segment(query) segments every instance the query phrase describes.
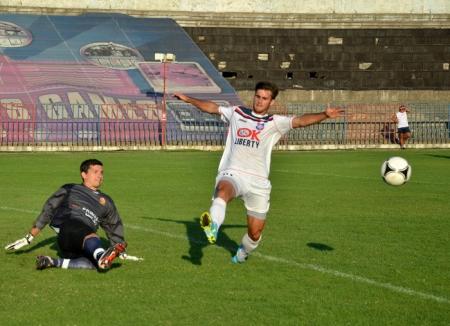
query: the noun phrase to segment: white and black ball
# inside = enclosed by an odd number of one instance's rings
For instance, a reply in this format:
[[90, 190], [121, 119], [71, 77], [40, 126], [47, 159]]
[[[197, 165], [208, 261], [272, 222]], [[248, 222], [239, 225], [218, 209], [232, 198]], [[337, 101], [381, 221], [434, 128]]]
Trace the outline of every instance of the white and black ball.
[[401, 157], [396, 156], [388, 159], [384, 161], [381, 167], [381, 175], [383, 179], [387, 184], [395, 186], [399, 186], [404, 184], [410, 180], [412, 169], [410, 165], [407, 160]]

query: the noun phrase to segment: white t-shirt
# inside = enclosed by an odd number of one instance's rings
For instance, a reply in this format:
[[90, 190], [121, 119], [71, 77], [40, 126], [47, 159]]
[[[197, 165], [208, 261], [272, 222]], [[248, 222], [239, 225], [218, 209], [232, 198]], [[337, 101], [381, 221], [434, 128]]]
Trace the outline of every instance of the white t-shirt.
[[259, 116], [250, 109], [239, 106], [232, 107], [218, 107], [222, 120], [229, 123], [228, 133], [224, 152], [219, 165], [219, 172], [227, 170], [235, 170], [265, 178], [268, 178], [270, 172], [271, 154], [273, 147], [283, 135], [292, 129], [292, 123], [293, 117], [277, 115], [269, 115]]
[[408, 124], [407, 113], [405, 112], [396, 112], [396, 114], [398, 121], [398, 126], [396, 127], [401, 128], [407, 127], [409, 126]]

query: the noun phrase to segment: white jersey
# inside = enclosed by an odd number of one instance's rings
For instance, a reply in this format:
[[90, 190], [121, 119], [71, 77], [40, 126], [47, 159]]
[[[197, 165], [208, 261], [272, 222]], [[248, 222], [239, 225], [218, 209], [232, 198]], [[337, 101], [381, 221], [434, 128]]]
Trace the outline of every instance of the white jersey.
[[283, 135], [292, 129], [292, 123], [293, 117], [277, 115], [267, 115], [261, 116], [256, 114], [250, 109], [239, 106], [231, 107], [218, 107], [222, 120], [229, 123], [228, 133], [224, 152], [219, 165], [219, 172], [227, 170], [235, 170], [264, 178], [268, 178], [270, 172], [271, 154], [273, 147]]
[[396, 116], [398, 120], [398, 128], [402, 128], [410, 126], [408, 124], [407, 113], [405, 112], [396, 112]]

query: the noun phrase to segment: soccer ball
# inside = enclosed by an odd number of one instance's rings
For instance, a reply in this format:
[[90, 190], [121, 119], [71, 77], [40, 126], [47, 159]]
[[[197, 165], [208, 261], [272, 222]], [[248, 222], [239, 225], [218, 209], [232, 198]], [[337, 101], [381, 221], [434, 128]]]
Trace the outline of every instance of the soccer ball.
[[412, 169], [408, 162], [404, 158], [400, 157], [392, 157], [383, 162], [381, 169], [381, 175], [384, 181], [389, 184], [394, 186], [398, 186], [402, 185], [408, 181], [411, 177]]

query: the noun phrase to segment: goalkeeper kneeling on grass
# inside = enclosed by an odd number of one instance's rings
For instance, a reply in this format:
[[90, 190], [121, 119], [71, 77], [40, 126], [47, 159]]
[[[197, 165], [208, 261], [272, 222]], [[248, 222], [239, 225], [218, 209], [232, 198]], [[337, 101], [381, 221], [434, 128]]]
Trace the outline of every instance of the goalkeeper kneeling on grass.
[[[80, 169], [82, 184], [65, 184], [54, 193], [45, 203], [42, 211], [35, 221], [30, 231], [25, 237], [7, 245], [4, 249], [11, 251], [19, 249], [30, 244], [33, 240], [48, 223], [57, 234], [57, 240], [61, 258], [54, 258], [47, 256], [38, 256], [36, 262], [36, 268], [40, 270], [52, 267], [80, 269], [95, 269], [104, 270], [110, 268], [114, 260], [120, 255], [126, 258], [125, 250], [127, 245], [124, 239], [124, 233], [122, 221], [112, 199], [107, 195], [98, 190], [103, 181], [103, 164], [99, 160], [90, 159], [81, 163]], [[112, 246], [106, 249], [102, 247], [101, 241], [97, 233], [99, 226], [104, 230]]]

